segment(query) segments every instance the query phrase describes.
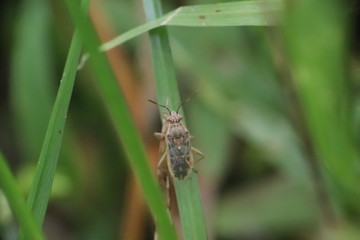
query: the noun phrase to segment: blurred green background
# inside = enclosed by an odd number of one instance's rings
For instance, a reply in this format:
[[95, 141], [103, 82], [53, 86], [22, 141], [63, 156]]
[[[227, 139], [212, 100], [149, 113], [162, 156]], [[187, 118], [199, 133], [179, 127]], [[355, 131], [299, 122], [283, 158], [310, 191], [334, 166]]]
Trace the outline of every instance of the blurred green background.
[[[197, 165], [209, 239], [232, 240], [255, 240], [360, 239], [359, 225], [360, 209], [360, 173], [358, 147], [359, 102], [358, 98], [359, 78], [358, 36], [359, 6], [356, 1], [307, 1], [288, 1], [280, 25], [275, 27], [234, 27], [200, 28], [168, 27], [170, 40], [182, 100], [196, 90], [200, 93], [184, 107], [189, 130], [195, 138], [192, 143], [207, 156]], [[91, 68], [86, 67], [78, 72], [68, 114], [61, 153], [43, 229], [50, 240], [95, 239], [152, 239], [154, 226], [138, 187], [115, 136], [114, 130], [91, 80], [93, 76]], [[1, 2], [0, 131], [0, 149], [9, 161], [25, 196], [29, 191], [59, 83], [73, 30], [73, 24], [63, 1], [21, 0]], [[150, 56], [150, 45], [147, 35], [143, 35], [111, 51], [109, 57], [131, 109], [155, 170], [158, 142], [152, 133], [161, 127], [158, 114], [147, 99], [154, 99], [155, 91]], [[90, 16], [103, 42], [144, 22], [143, 9], [140, 1], [120, 0], [105, 0], [92, 3]], [[17, 227], [4, 197], [0, 191], [0, 240], [16, 239]], [[180, 6], [215, 2], [206, 0], [192, 1], [163, 1], [163, 8], [166, 13]]]

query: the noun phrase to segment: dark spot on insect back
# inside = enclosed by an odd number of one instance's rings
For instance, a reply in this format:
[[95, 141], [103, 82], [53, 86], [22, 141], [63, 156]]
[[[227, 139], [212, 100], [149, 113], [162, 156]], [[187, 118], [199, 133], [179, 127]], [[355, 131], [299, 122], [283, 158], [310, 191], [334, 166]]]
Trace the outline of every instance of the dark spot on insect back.
[[222, 10], [218, 9], [214, 11], [217, 13], [222, 12], [220, 11]]
[[60, 130], [58, 130], [58, 133], [61, 134], [63, 132]]
[[175, 157], [173, 158], [171, 163], [172, 167], [172, 170], [174, 174], [174, 176], [180, 180], [184, 179], [187, 176], [190, 169], [190, 168], [184, 157], [185, 156], [178, 156], [180, 157]]
[[200, 15], [199, 18], [203, 20], [207, 18], [203, 15]]

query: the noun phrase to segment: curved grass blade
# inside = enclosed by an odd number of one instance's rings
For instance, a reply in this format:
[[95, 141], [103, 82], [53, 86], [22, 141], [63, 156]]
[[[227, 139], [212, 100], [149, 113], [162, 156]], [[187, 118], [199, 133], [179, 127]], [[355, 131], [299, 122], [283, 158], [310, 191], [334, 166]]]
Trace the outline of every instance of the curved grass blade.
[[272, 0], [268, 1], [249, 1], [235, 2], [188, 6], [181, 7], [163, 16], [158, 15], [150, 21], [144, 24], [130, 30], [107, 42], [101, 45], [101, 51], [107, 51], [143, 33], [162, 26], [206, 27], [242, 26], [271, 26], [277, 24], [283, 7], [282, 5], [282, 1], [276, 0]]
[[151, 212], [154, 217], [159, 235], [159, 239], [166, 240], [177, 239], [168, 214], [163, 197], [159, 187], [156, 183], [154, 176], [152, 174], [146, 157], [144, 148], [127, 105], [124, 97], [117, 84], [109, 64], [104, 54], [98, 51], [99, 41], [89, 22], [85, 19], [81, 12], [77, 2], [72, 0], [68, 0], [67, 3], [73, 18], [81, 34], [85, 46], [90, 54], [92, 67], [96, 76], [96, 84], [115, 128], [118, 137], [121, 142], [130, 163], [139, 181], [146, 200], [149, 206]]
[[36, 222], [32, 217], [30, 212], [26, 205], [26, 203], [22, 195], [19, 187], [14, 177], [11, 173], [2, 154], [0, 152], [0, 190], [2, 190], [6, 197], [10, 207], [20, 226], [23, 230], [23, 234], [30, 240], [45, 240], [44, 236], [40, 229], [39, 225]]
[[[155, 76], [157, 95], [158, 103], [164, 103], [168, 101], [169, 109], [176, 109], [178, 104], [181, 102], [177, 85], [172, 57], [166, 28], [160, 28], [149, 32], [152, 46], [152, 53], [153, 69]], [[174, 183], [180, 216], [184, 239], [192, 239], [203, 240], [207, 239], [207, 233], [203, 213], [197, 178], [196, 174], [192, 171], [187, 179], [183, 180], [174, 179]], [[160, 3], [156, 0], [143, 0], [144, 7], [148, 21], [160, 16], [162, 11]]]
[[70, 48], [67, 62], [66, 63], [57, 97], [48, 127], [39, 160], [33, 184], [29, 196], [28, 202], [31, 207], [33, 213], [39, 223], [42, 224], [46, 209], [57, 164], [59, 154], [61, 146], [67, 113], [75, 79], [77, 63], [80, 55], [81, 45], [78, 34], [75, 32]]

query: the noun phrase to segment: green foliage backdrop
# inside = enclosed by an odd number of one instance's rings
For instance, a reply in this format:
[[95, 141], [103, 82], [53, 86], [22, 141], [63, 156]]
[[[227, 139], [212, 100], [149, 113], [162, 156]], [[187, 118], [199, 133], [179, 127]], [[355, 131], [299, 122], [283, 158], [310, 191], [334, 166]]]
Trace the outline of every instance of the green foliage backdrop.
[[[3, 38], [0, 101], [0, 163], [0, 239], [87, 239], [225, 239], [302, 239], [359, 239], [360, 205], [358, 135], [359, 114], [358, 97], [359, 62], [356, 31], [357, 4], [334, 0], [300, 1], [261, 0], [257, 1], [161, 1], [156, 0], [130, 1], [83, 1], [83, 12], [78, 1], [23, 0], [2, 2], [1, 13]], [[146, 100], [153, 99], [174, 109], [195, 90], [200, 93], [180, 110], [193, 137], [192, 144], [205, 153], [205, 159], [195, 165], [195, 170], [186, 181], [174, 181], [168, 193], [156, 177], [156, 165], [159, 158], [159, 143], [152, 133], [160, 130], [162, 109], [158, 110]]]

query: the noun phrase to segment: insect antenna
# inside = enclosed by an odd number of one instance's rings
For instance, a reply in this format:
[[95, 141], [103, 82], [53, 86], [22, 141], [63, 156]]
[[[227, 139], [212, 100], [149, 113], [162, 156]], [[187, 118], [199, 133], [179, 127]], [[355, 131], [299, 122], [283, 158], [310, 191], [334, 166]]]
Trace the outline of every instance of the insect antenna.
[[191, 98], [197, 94], [199, 93], [196, 91], [194, 92], [184, 101], [179, 105], [176, 111], [177, 114], [179, 110], [181, 106], [182, 106], [191, 100]]
[[170, 115], [171, 113], [171, 112], [167, 106], [163, 105], [160, 104], [153, 100], [149, 99], [148, 100], [149, 102], [161, 107], [165, 108], [169, 113]]

